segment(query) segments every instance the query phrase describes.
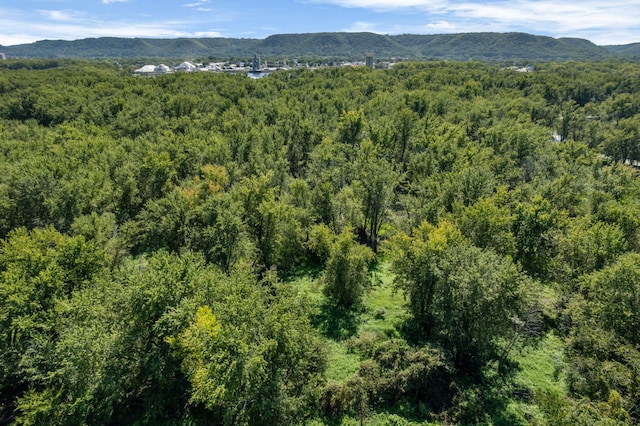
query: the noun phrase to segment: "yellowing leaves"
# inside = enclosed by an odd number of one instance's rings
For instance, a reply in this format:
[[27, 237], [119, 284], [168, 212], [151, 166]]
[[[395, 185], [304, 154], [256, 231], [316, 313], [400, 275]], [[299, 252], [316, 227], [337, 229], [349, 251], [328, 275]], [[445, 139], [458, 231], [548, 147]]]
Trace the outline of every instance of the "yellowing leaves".
[[205, 335], [213, 340], [217, 336], [220, 331], [221, 327], [211, 309], [207, 306], [203, 306], [197, 309], [195, 316], [195, 320], [193, 326], [199, 333], [201, 335]]
[[218, 322], [216, 317], [211, 310], [210, 307], [205, 305], [198, 308], [194, 316], [193, 322], [178, 336], [169, 336], [164, 340], [172, 347], [183, 350], [192, 354], [204, 352], [206, 343], [216, 339], [221, 330], [221, 326]]

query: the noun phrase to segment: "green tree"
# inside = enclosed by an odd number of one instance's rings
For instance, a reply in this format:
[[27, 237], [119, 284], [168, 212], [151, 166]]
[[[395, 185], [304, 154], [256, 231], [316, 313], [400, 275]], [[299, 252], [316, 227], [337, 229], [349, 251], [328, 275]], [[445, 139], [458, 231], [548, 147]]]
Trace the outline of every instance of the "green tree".
[[557, 228], [563, 216], [551, 205], [548, 200], [540, 196], [536, 196], [529, 202], [522, 202], [517, 204], [514, 209], [513, 233], [516, 239], [516, 258], [522, 265], [524, 270], [533, 276], [544, 276], [548, 271], [552, 255], [553, 242], [552, 234]]
[[640, 293], [640, 255], [636, 253], [628, 253], [622, 255], [614, 262], [597, 271], [584, 276], [580, 281], [580, 293], [573, 297], [567, 309], [572, 326], [567, 344], [570, 363], [568, 367], [568, 382], [573, 393], [580, 396], [585, 396], [595, 401], [606, 401], [614, 391], [622, 397], [624, 409], [629, 411], [634, 421], [638, 422], [638, 415], [635, 409], [640, 402], [640, 384], [638, 377], [640, 370], [640, 354], [637, 330], [640, 325], [640, 309], [638, 297]]
[[188, 230], [188, 217], [191, 206], [188, 199], [180, 189], [175, 189], [166, 196], [156, 200], [149, 200], [145, 208], [138, 216], [135, 222], [130, 222], [127, 231], [130, 235], [129, 239], [135, 250], [140, 251], [150, 251], [165, 248], [175, 252], [186, 246]]
[[291, 175], [295, 177], [300, 177], [305, 173], [312, 149], [321, 141], [321, 136], [316, 129], [308, 119], [303, 119], [298, 111], [294, 110], [290, 110], [285, 113], [283, 121], [279, 126], [286, 145], [286, 156], [289, 163], [289, 170]]
[[362, 133], [364, 129], [365, 119], [363, 110], [349, 110], [351, 111], [346, 111], [341, 115], [338, 127], [338, 135], [337, 140], [340, 142], [353, 147], [357, 147], [362, 137]]
[[335, 217], [335, 197], [341, 190], [345, 186], [351, 182], [353, 173], [353, 166], [347, 160], [346, 150], [344, 145], [325, 139], [313, 149], [308, 169], [308, 179], [311, 192], [311, 197], [313, 209], [316, 216], [325, 223], [329, 224], [334, 222]]
[[460, 217], [458, 221], [462, 233], [476, 246], [482, 248], [490, 248], [501, 254], [508, 255], [512, 255], [515, 251], [515, 238], [512, 233], [513, 217], [509, 207], [505, 205], [506, 192], [501, 191], [500, 195], [488, 198], [484, 198], [465, 208], [460, 213]]
[[321, 385], [321, 375], [325, 367], [325, 352], [305, 313], [306, 305], [287, 284], [278, 283], [269, 275], [263, 283], [256, 283], [254, 276], [236, 269], [229, 279], [218, 282], [207, 304], [198, 306], [187, 327], [167, 340], [182, 361], [182, 368], [191, 385], [191, 404], [201, 404], [223, 424], [284, 424], [299, 420], [308, 415]]
[[632, 117], [620, 119], [616, 128], [611, 133], [606, 134], [602, 146], [604, 153], [612, 159], [623, 163], [628, 160], [632, 161], [640, 159], [640, 114]]
[[397, 285], [405, 292], [415, 321], [426, 332], [426, 336], [439, 340], [453, 351], [455, 367], [462, 372], [474, 372], [489, 360], [500, 358], [500, 339], [510, 337], [515, 330], [514, 321], [523, 314], [526, 302], [524, 286], [525, 281], [517, 266], [508, 259], [488, 250], [482, 250], [467, 243], [462, 237], [458, 229], [447, 223], [442, 223], [436, 228], [430, 225], [423, 225], [413, 238], [401, 235], [396, 239], [392, 250], [393, 268], [397, 275]]
[[590, 315], [596, 319], [601, 327], [614, 331], [623, 338], [635, 344], [640, 344], [640, 338], [636, 332], [640, 326], [640, 300], [637, 296], [640, 292], [640, 253], [629, 253], [621, 256], [612, 264], [586, 277], [583, 286], [590, 303]]
[[386, 218], [387, 209], [391, 202], [394, 188], [398, 181], [398, 176], [391, 163], [380, 157], [376, 149], [370, 141], [365, 140], [362, 144], [357, 161], [356, 170], [355, 192], [360, 195], [360, 200], [363, 219], [361, 230], [367, 239], [368, 244], [376, 253], [378, 247], [380, 230]]
[[0, 243], [0, 331], [0, 392], [3, 397], [12, 396], [9, 404], [14, 405], [16, 397], [21, 397], [28, 388], [39, 389], [48, 381], [52, 358], [52, 347], [64, 331], [60, 323], [61, 315], [58, 309], [58, 304], [72, 297], [75, 293], [93, 284], [93, 280], [103, 274], [108, 275], [106, 254], [92, 242], [86, 242], [83, 236], [67, 237], [50, 228], [29, 231], [19, 228], [10, 233], [8, 237]]
[[399, 170], [405, 171], [409, 155], [413, 147], [418, 120], [418, 115], [406, 107], [396, 113], [393, 118], [394, 122], [393, 135], [393, 143], [394, 147], [393, 152], [393, 157], [395, 161], [401, 165]]
[[395, 285], [403, 290], [415, 322], [429, 335], [434, 324], [437, 293], [437, 272], [435, 268], [435, 261], [444, 251], [448, 244], [457, 245], [463, 238], [458, 228], [448, 222], [442, 222], [436, 227], [423, 221], [421, 226], [414, 230], [412, 238], [402, 232], [391, 240], [389, 252], [392, 260], [393, 269], [397, 276]]
[[566, 232], [558, 238], [558, 255], [556, 261], [560, 274], [568, 279], [574, 279], [583, 274], [590, 273], [600, 269], [613, 261], [627, 249], [624, 235], [618, 226], [597, 221], [593, 222], [587, 217], [572, 220]]
[[188, 246], [192, 249], [202, 252], [207, 260], [216, 264], [226, 271], [230, 270], [235, 262], [244, 256], [248, 255], [247, 250], [251, 250], [246, 246], [246, 228], [241, 219], [242, 211], [240, 204], [234, 200], [231, 193], [217, 192], [207, 196], [205, 200], [198, 204], [189, 213], [187, 225], [187, 234]]
[[323, 279], [325, 293], [338, 307], [350, 309], [359, 305], [369, 282], [368, 265], [373, 259], [373, 254], [371, 250], [355, 242], [351, 229], [345, 229], [337, 238], [331, 248]]
[[559, 130], [560, 140], [565, 142], [575, 131], [574, 126], [576, 125], [577, 117], [577, 112], [578, 106], [575, 101], [570, 100], [563, 103], [560, 108], [559, 126], [560, 126]]
[[623, 426], [633, 424], [630, 415], [623, 406], [623, 400], [620, 395], [615, 390], [610, 393], [607, 401], [595, 403], [587, 399], [575, 400], [568, 397], [564, 397], [549, 391], [536, 395], [535, 402], [540, 408], [546, 421], [544, 424], [558, 426], [590, 425], [613, 426]]
[[438, 306], [435, 313], [437, 327], [436, 334], [455, 350], [454, 366], [463, 371], [474, 371], [487, 361], [502, 356], [500, 343], [498, 339], [511, 337], [514, 332], [517, 319], [523, 316], [526, 302], [524, 278], [516, 266], [508, 258], [502, 257], [489, 250], [483, 250], [464, 244], [457, 247], [453, 246], [447, 247], [442, 258], [437, 261], [439, 288]]

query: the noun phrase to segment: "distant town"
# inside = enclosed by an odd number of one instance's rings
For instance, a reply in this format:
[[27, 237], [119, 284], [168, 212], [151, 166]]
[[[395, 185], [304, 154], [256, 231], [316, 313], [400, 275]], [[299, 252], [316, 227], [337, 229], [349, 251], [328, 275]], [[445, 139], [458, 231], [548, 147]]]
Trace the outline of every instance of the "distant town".
[[376, 63], [372, 55], [366, 55], [364, 61], [336, 61], [328, 63], [315, 64], [311, 65], [307, 62], [301, 62], [294, 60], [290, 65], [287, 59], [278, 62], [270, 67], [267, 61], [261, 61], [260, 56], [255, 54], [251, 62], [240, 61], [235, 63], [231, 62], [212, 62], [207, 65], [200, 63], [195, 64], [187, 61], [181, 63], [175, 67], [171, 67], [164, 64], [154, 65], [145, 65], [138, 69], [134, 70], [134, 74], [145, 76], [154, 76], [179, 72], [209, 72], [242, 73], [254, 78], [259, 78], [267, 75], [271, 72], [278, 70], [282, 70], [306, 68], [311, 69], [329, 67], [342, 67], [365, 66], [371, 68], [390, 68], [395, 62], [387, 61], [380, 61]]

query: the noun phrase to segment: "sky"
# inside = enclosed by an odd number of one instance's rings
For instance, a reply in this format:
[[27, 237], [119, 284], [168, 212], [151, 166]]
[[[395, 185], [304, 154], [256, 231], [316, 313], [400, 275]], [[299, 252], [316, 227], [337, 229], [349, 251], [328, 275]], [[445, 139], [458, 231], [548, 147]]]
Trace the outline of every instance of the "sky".
[[70, 40], [94, 37], [142, 37], [153, 38], [208, 37], [262, 38], [275, 34], [319, 32], [372, 32], [382, 34], [432, 34], [474, 32], [519, 32], [556, 37], [574, 37], [587, 39], [599, 45], [640, 42], [640, 0], [365, 0], [73, 0], [0, 0], [0, 45], [7, 46], [43, 40]]

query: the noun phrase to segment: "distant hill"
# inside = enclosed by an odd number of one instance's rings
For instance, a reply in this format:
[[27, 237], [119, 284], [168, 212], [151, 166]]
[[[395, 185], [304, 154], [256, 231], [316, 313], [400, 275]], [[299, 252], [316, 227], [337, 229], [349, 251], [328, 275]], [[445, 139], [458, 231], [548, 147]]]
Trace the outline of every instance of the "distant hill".
[[247, 57], [258, 51], [264, 56], [314, 56], [352, 58], [362, 58], [368, 52], [377, 57], [398, 57], [412, 59], [482, 60], [488, 61], [529, 60], [595, 60], [613, 57], [632, 57], [640, 55], [640, 43], [621, 46], [598, 46], [587, 40], [572, 38], [556, 38], [520, 33], [475, 33], [424, 35], [396, 35], [392, 36], [369, 33], [307, 33], [273, 35], [263, 39], [213, 38], [148, 39], [142, 38], [117, 38], [111, 37], [82, 39], [73, 41], [45, 40], [29, 44], [9, 46], [0, 46], [0, 51], [10, 58], [178, 58], [214, 57], [222, 59], [232, 57]]
[[599, 47], [587, 40], [563, 38], [557, 39], [545, 36], [539, 36], [522, 33], [463, 33], [459, 34], [423, 35], [401, 35], [392, 37], [403, 46], [412, 47], [418, 57], [458, 60], [466, 60], [470, 59], [479, 60], [497, 61], [525, 59], [530, 60], [591, 60], [602, 59], [612, 54], [605, 49]]
[[270, 36], [260, 42], [259, 47], [261, 53], [267, 55], [292, 55], [323, 56], [362, 57], [369, 52], [379, 57], [415, 57], [415, 52], [412, 47], [403, 45], [397, 42], [394, 36], [388, 36], [370, 33], [309, 33], [305, 34], [286, 34]]
[[5, 47], [0, 45], [0, 50], [9, 58], [13, 57], [28, 58], [121, 58], [150, 57], [177, 58], [197, 56], [217, 56], [226, 57], [240, 54], [244, 56], [255, 51], [256, 47], [260, 40], [254, 39], [210, 38], [187, 38], [165, 39], [127, 38], [105, 37], [101, 38], [89, 38], [71, 41], [57, 40], [45, 40], [32, 43]]
[[618, 45], [602, 46], [609, 51], [618, 54], [626, 56], [630, 56], [636, 58], [640, 58], [640, 43], [631, 43], [633, 44], [622, 45]]

